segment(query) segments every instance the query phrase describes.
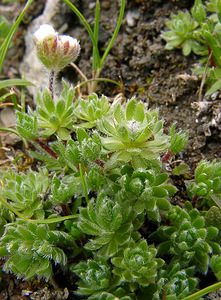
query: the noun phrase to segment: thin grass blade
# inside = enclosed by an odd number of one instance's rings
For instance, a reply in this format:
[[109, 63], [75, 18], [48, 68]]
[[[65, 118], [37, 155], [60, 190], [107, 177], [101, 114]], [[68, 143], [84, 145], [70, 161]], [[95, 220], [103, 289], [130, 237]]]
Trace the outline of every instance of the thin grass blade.
[[20, 14], [13, 25], [12, 26], [10, 30], [0, 48], [0, 72], [1, 72], [3, 65], [5, 57], [7, 53], [7, 51], [10, 45], [10, 43], [16, 31], [24, 16], [27, 10], [30, 6], [34, 0], [28, 0], [25, 6]]
[[94, 34], [89, 24], [85, 18], [82, 14], [76, 7], [74, 4], [72, 4], [70, 0], [63, 0], [77, 16], [80, 20], [84, 26], [88, 33], [93, 45], [96, 57], [97, 62], [98, 61], [100, 60], [100, 56], [99, 51], [97, 47], [95, 37], [94, 39]]
[[4, 80], [0, 81], [0, 90], [6, 88], [16, 86], [29, 86], [34, 84], [32, 83], [31, 82], [24, 79], [6, 79], [8, 80]]
[[99, 68], [100, 66], [100, 57], [97, 57], [96, 52], [96, 48], [97, 48], [98, 49], [99, 32], [100, 18], [100, 1], [98, 0], [96, 1], [95, 14], [94, 32], [94, 40], [95, 38], [96, 47], [94, 46], [93, 44], [93, 70], [95, 70]]
[[116, 27], [112, 37], [103, 55], [101, 59], [100, 66], [100, 68], [102, 68], [107, 56], [113, 45], [117, 37], [123, 20], [126, 3], [126, 0], [121, 0], [121, 4], [119, 16], [118, 18]]

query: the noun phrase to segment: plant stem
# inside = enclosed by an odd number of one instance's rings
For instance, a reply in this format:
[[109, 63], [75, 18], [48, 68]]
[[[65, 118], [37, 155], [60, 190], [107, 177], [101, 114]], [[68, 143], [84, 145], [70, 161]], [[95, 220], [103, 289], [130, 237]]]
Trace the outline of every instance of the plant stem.
[[210, 61], [210, 60], [212, 57], [212, 51], [209, 55], [204, 71], [204, 72], [202, 76], [201, 84], [200, 85], [199, 92], [198, 101], [202, 101], [202, 94], [203, 88], [205, 84], [207, 75], [208, 68]]
[[41, 148], [45, 150], [49, 155], [56, 159], [57, 159], [57, 155], [49, 146], [38, 139], [36, 139], [35, 142], [37, 142]]
[[97, 87], [97, 85], [98, 81], [96, 79], [98, 79], [100, 75], [101, 69], [95, 69], [97, 70], [93, 70], [92, 79], [95, 79], [95, 80], [92, 81], [89, 87], [89, 94], [90, 94], [96, 91]]
[[87, 204], [89, 204], [89, 201], [87, 188], [85, 179], [82, 168], [82, 164], [80, 162], [79, 164], [80, 178], [81, 178], [82, 186], [84, 191], [85, 197]]
[[54, 85], [55, 71], [53, 70], [51, 70], [49, 76], [49, 91], [51, 92], [51, 96], [53, 100], [54, 98]]
[[71, 210], [68, 205], [69, 204], [61, 204], [61, 208], [65, 216], [67, 216], [72, 214]]
[[16, 94], [13, 88], [12, 87], [10, 91], [11, 95], [11, 99], [14, 105], [15, 110], [18, 110], [18, 104]]
[[198, 299], [203, 296], [220, 288], [221, 288], [221, 282], [218, 282], [203, 289], [198, 291], [195, 293], [189, 296], [184, 298], [183, 300], [194, 300]]
[[70, 219], [78, 218], [78, 215], [71, 215], [62, 217], [58, 217], [45, 219], [39, 219], [33, 220], [35, 219], [29, 219], [27, 218], [22, 214], [18, 211], [11, 205], [2, 197], [0, 195], [0, 202], [7, 208], [12, 212], [18, 217], [28, 222], [35, 223], [46, 224], [50, 224], [64, 221]]
[[86, 76], [75, 63], [70, 63], [70, 64], [79, 74], [82, 78], [83, 80], [87, 81], [88, 79]]
[[32, 219], [25, 219], [29, 222], [37, 224], [50, 224], [60, 222], [71, 219], [74, 219], [80, 217], [77, 215], [68, 215], [70, 216], [57, 217], [53, 218], [41, 219], [43, 220], [39, 219], [34, 220]]
[[[89, 81], [88, 80], [88, 78], [86, 76], [80, 69], [76, 64], [72, 63], [70, 65], [75, 69], [82, 78], [84, 81], [85, 82]], [[87, 92], [89, 95], [89, 85], [87, 85]], [[78, 85], [74, 88], [78, 89], [79, 86]]]
[[78, 84], [75, 88], [76, 89], [84, 85], [94, 81], [109, 82], [119, 86], [120, 87], [122, 87], [122, 84], [114, 80], [113, 80], [106, 78], [96, 78], [92, 79], [89, 79], [85, 81]]
[[168, 150], [163, 156], [162, 158], [162, 162], [164, 163], [168, 163], [168, 162], [170, 159], [174, 154], [173, 155], [172, 151]]
[[19, 133], [14, 129], [9, 127], [0, 127], [0, 131], [2, 131], [12, 133], [20, 137]]

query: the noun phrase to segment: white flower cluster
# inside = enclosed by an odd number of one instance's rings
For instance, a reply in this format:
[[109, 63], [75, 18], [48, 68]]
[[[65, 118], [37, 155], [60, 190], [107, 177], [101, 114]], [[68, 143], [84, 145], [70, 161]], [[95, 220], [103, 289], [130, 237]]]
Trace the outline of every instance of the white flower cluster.
[[47, 68], [54, 71], [59, 71], [67, 65], [72, 62], [76, 60], [80, 52], [80, 47], [79, 43], [76, 39], [66, 35], [59, 35], [54, 29], [51, 25], [45, 24], [40, 26], [40, 27], [34, 34], [34, 44], [35, 42], [38, 57], [45, 66]]

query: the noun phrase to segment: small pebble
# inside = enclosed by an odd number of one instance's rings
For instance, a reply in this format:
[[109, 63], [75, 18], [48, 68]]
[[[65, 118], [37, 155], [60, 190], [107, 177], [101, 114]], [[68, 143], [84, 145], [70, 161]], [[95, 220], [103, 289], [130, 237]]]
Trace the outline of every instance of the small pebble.
[[133, 27], [135, 26], [138, 19], [140, 15], [139, 12], [134, 10], [135, 11], [128, 11], [126, 16], [126, 20], [129, 27]]

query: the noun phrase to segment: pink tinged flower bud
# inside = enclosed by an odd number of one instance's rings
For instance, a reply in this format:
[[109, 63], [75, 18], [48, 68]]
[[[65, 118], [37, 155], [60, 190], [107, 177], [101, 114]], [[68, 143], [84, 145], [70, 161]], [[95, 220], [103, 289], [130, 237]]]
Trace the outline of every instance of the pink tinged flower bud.
[[70, 46], [70, 44], [68, 40], [64, 42], [64, 54], [66, 55], [68, 53]]
[[46, 24], [41, 26], [34, 34], [34, 41], [36, 46], [37, 54], [42, 63], [50, 70], [58, 71], [60, 70], [70, 63], [76, 60], [80, 52], [80, 47], [79, 43], [76, 39], [69, 36], [63, 35], [58, 35], [54, 30], [52, 26]]
[[59, 38], [59, 40], [62, 46], [62, 53], [64, 61], [67, 61], [66, 65], [67, 64], [76, 60], [79, 55], [80, 51], [80, 47], [79, 43], [76, 39], [66, 35], [60, 35]]

